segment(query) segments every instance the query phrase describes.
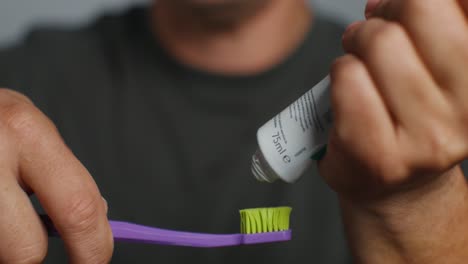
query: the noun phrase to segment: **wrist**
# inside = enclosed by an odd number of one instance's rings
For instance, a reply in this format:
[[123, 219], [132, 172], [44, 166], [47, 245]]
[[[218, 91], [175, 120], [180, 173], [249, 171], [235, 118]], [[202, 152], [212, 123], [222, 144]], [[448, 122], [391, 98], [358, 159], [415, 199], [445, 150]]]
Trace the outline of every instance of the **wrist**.
[[[465, 238], [468, 233], [468, 192], [467, 183], [461, 170], [458, 166], [421, 187], [397, 193], [376, 201], [369, 201], [355, 200], [344, 197], [340, 198], [345, 226], [349, 242], [357, 260], [360, 263], [439, 263], [447, 261], [447, 256], [458, 257], [462, 254], [465, 260], [468, 249], [468, 242]], [[455, 248], [459, 248], [460, 252], [454, 252]]]

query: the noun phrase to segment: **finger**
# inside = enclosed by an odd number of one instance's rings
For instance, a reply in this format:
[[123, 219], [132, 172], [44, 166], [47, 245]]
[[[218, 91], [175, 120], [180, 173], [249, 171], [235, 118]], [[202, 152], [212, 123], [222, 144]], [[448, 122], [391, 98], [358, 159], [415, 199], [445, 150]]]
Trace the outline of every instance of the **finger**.
[[386, 13], [388, 9], [387, 6], [391, 0], [369, 0], [366, 6], [365, 13], [366, 18], [369, 19], [373, 17], [380, 17], [384, 18], [387, 14]]
[[345, 36], [344, 41], [345, 49], [361, 58], [367, 66], [376, 85], [384, 101], [392, 115], [399, 123], [407, 129], [427, 129], [428, 118], [437, 118], [441, 109], [448, 107], [445, 97], [433, 80], [430, 74], [421, 60], [403, 28], [395, 23], [373, 18], [362, 24], [359, 29], [355, 30], [354, 34]]
[[13, 130], [19, 141], [19, 160], [20, 174], [25, 184], [33, 190], [42, 205], [53, 221], [65, 243], [72, 263], [103, 263], [108, 262], [112, 254], [113, 242], [105, 211], [105, 206], [98, 189], [90, 174], [65, 145], [53, 125], [40, 111], [28, 104], [20, 103], [9, 107], [7, 117], [3, 116], [2, 120], [9, 120], [9, 127]]
[[382, 1], [383, 0], [368, 0], [366, 5], [365, 12], [365, 16], [366, 18], [370, 18], [372, 15], [372, 14], [374, 11]]
[[437, 82], [444, 88], [456, 93], [463, 98], [468, 94], [465, 83], [468, 83], [468, 76], [465, 69], [468, 65], [468, 26], [466, 17], [462, 8], [460, 8], [460, 3], [466, 6], [466, 1], [461, 1], [451, 0], [447, 1], [431, 0], [393, 0], [391, 1], [386, 1], [378, 6], [373, 15], [382, 17], [388, 20], [392, 20], [402, 24], [408, 33], [418, 52]]
[[[331, 98], [334, 111], [334, 116], [335, 124], [334, 129], [341, 138], [353, 137], [355, 135], [364, 135], [370, 131], [374, 131], [373, 135], [384, 135], [389, 131], [394, 130], [391, 116], [375, 86], [368, 69], [362, 61], [352, 55], [346, 55], [335, 62], [331, 71], [332, 85]], [[355, 140], [349, 140], [353, 142], [358, 142]]]
[[43, 157], [49, 157], [41, 163], [35, 164], [25, 160], [21, 164], [26, 183], [33, 189], [39, 200], [53, 221], [66, 244], [73, 263], [105, 263], [109, 261], [112, 254], [112, 236], [107, 219], [105, 205], [95, 183], [87, 171], [65, 146], [59, 143], [55, 147], [51, 141], [49, 146], [42, 146], [34, 150], [30, 149], [29, 156], [35, 161]]
[[0, 263], [42, 263], [46, 255], [47, 249], [47, 235], [31, 203], [27, 194], [21, 189], [16, 180], [16, 173], [8, 169], [2, 168], [0, 178], [2, 179], [0, 189]]
[[[329, 175], [347, 175], [344, 171], [338, 171], [342, 168], [336, 165], [336, 159], [342, 158], [345, 163], [355, 166], [363, 165], [365, 161], [371, 170], [384, 170], [381, 166], [386, 166], [385, 162], [379, 161], [393, 156], [392, 152], [395, 138], [393, 121], [382, 100], [365, 65], [358, 59], [352, 55], [347, 55], [336, 61], [332, 70], [332, 106], [334, 110], [334, 125], [330, 137], [329, 150], [324, 158], [319, 164], [322, 171], [334, 172]], [[341, 189], [358, 185], [353, 182], [359, 179], [340, 178], [342, 179], [327, 179], [331, 185]], [[356, 157], [357, 160], [347, 161], [345, 157]]]
[[401, 157], [406, 163], [407, 168], [428, 170], [433, 171], [447, 169], [466, 155], [466, 140], [461, 139], [459, 131], [464, 131], [458, 125], [457, 114], [453, 112], [454, 107], [433, 79], [420, 58], [405, 31], [397, 24], [379, 19], [373, 18], [346, 34], [343, 41], [345, 49], [360, 56], [366, 64], [388, 108], [399, 124], [397, 128], [398, 141], [401, 151]]
[[460, 0], [458, 1], [460, 5], [463, 9], [465, 13], [465, 16], [468, 16], [468, 1], [466, 0]]

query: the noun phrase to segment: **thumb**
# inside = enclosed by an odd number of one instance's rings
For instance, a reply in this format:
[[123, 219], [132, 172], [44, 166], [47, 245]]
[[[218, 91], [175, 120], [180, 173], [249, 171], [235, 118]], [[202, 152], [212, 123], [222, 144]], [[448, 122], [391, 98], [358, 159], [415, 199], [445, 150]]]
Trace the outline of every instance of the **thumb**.
[[380, 3], [381, 2], [383, 1], [379, 0], [368, 0], [367, 3], [365, 10], [365, 14], [366, 18], [369, 18]]

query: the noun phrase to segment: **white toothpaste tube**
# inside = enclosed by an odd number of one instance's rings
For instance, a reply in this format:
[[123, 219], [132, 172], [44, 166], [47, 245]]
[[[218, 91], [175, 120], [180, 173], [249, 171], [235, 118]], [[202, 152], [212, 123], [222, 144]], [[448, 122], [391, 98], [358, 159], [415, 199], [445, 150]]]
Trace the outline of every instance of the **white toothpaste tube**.
[[314, 160], [320, 159], [325, 152], [328, 136], [329, 129], [332, 124], [332, 114], [330, 102], [330, 78], [328, 76], [297, 100], [269, 121], [259, 129], [257, 133], [258, 149], [252, 159], [252, 172], [257, 180], [267, 182], [273, 182], [279, 179], [289, 183], [297, 181], [304, 173]]

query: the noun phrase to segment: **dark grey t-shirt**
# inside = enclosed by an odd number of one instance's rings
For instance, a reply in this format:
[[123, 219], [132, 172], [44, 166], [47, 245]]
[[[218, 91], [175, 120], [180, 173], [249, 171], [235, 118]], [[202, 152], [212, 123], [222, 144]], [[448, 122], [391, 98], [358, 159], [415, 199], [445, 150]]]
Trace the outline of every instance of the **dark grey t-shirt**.
[[[341, 27], [327, 20], [318, 18], [301, 46], [282, 63], [266, 72], [252, 76], [235, 77], [210, 74], [179, 64], [160, 47], [156, 38], [150, 33], [145, 9], [137, 8], [120, 15], [104, 17], [84, 28], [64, 30], [47, 29], [33, 31], [21, 44], [0, 52], [0, 85], [24, 92], [54, 121], [69, 146], [94, 176], [110, 207], [109, 218], [165, 228], [212, 233], [234, 233], [239, 231], [238, 209], [251, 207], [289, 205], [293, 207], [292, 219], [293, 241], [285, 243], [213, 249], [204, 249], [117, 243], [112, 263], [345, 263], [349, 261], [335, 195], [327, 187], [313, 168], [296, 184], [262, 184], [255, 181], [250, 172], [251, 156], [256, 148], [256, 129], [288, 105], [325, 76], [333, 59], [340, 55]], [[65, 263], [65, 254], [60, 240], [52, 238], [47, 263]]]

